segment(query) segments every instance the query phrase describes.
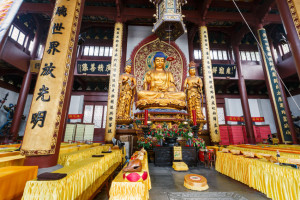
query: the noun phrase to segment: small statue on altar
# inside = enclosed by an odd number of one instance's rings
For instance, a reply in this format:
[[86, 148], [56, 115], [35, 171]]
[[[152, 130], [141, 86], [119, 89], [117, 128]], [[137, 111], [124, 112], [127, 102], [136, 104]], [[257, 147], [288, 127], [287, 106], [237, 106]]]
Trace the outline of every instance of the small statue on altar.
[[131, 64], [130, 60], [126, 62], [125, 73], [120, 76], [119, 81], [119, 95], [117, 109], [117, 122], [118, 124], [118, 120], [121, 124], [128, 124], [131, 122], [131, 118], [134, 99], [134, 97], [136, 93], [136, 81], [135, 77], [131, 74]]
[[204, 117], [202, 112], [203, 96], [202, 88], [203, 86], [201, 78], [198, 76], [196, 76], [196, 70], [195, 65], [196, 65], [194, 61], [191, 61], [189, 65], [189, 72], [190, 76], [186, 78], [185, 82], [184, 83], [184, 90], [186, 93], [186, 99], [188, 108], [188, 112], [191, 120], [193, 117], [192, 111], [194, 110], [196, 111], [196, 115], [197, 121], [200, 120], [204, 120]]

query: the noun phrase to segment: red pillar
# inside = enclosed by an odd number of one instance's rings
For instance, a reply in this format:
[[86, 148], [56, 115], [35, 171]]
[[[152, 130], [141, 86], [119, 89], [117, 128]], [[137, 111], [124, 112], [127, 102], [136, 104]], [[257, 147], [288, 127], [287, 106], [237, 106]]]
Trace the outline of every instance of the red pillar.
[[291, 15], [291, 12], [288, 5], [286, 0], [276, 0], [278, 10], [279, 10], [281, 17], [282, 20], [287, 33], [287, 37], [291, 48], [292, 50], [293, 57], [295, 62], [299, 78], [300, 78], [300, 42], [298, 34], [294, 24], [293, 19]]
[[30, 66], [23, 78], [22, 86], [20, 91], [18, 99], [17, 104], [14, 115], [11, 128], [10, 131], [11, 136], [12, 134], [13, 140], [14, 141], [18, 140], [17, 139], [22, 116], [26, 102], [28, 94], [30, 87], [31, 79], [31, 75]]
[[69, 77], [66, 89], [65, 96], [65, 103], [62, 110], [59, 129], [58, 133], [57, 142], [55, 150], [55, 154], [48, 155], [44, 156], [26, 156], [24, 163], [24, 166], [39, 166], [39, 168], [44, 168], [51, 167], [57, 165], [61, 141], [65, 127], [66, 123], [65, 122], [68, 112], [71, 97], [72, 87], [73, 87], [74, 75], [75, 64], [77, 52], [77, 43], [79, 36], [81, 25], [83, 12], [84, 8], [85, 0], [82, 0], [80, 5], [81, 7], [80, 9], [78, 23], [76, 33], [74, 48], [72, 55], [71, 65], [69, 73]]
[[237, 45], [233, 45], [233, 50], [235, 58], [235, 62], [237, 67], [238, 79], [238, 83], [239, 91], [241, 98], [243, 112], [245, 121], [245, 125], [247, 134], [248, 140], [250, 144], [254, 144], [256, 143], [255, 140], [254, 132], [252, 120], [250, 112], [250, 108], [249, 106], [248, 99], [245, 82], [242, 72], [241, 68], [241, 64], [239, 52], [239, 48]]
[[[28, 69], [25, 75], [24, 75], [22, 84], [18, 99], [17, 104], [14, 115], [10, 132], [13, 138], [13, 141], [16, 141], [18, 134], [22, 116], [26, 102], [29, 90], [30, 89], [31, 79], [30, 64], [28, 68]], [[31, 53], [31, 57], [33, 60], [36, 56], [41, 36], [40, 33], [41, 28], [38, 25], [36, 32], [34, 40], [34, 45], [33, 49]]]

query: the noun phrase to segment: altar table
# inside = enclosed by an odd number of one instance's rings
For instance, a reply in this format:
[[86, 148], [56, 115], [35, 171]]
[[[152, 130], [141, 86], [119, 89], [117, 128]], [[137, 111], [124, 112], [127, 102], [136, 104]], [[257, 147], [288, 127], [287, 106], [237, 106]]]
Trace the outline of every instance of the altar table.
[[73, 165], [64, 167], [52, 173], [67, 173], [66, 177], [62, 179], [54, 181], [41, 181], [33, 180], [27, 182], [25, 187], [22, 199], [27, 200], [70, 200], [74, 199], [79, 200], [86, 200], [90, 198], [106, 179], [109, 173], [113, 172], [112, 168], [114, 169], [121, 163], [122, 159], [122, 150], [112, 150], [112, 153], [103, 154], [105, 157], [97, 157], [95, 158], [91, 157], [75, 163]]
[[123, 178], [123, 171], [120, 172], [113, 181], [109, 192], [110, 198], [108, 199], [113, 200], [148, 200], [149, 198], [149, 191], [151, 188], [151, 183], [149, 171], [148, 166], [148, 158], [147, 153], [146, 153], [142, 162], [142, 171], [146, 171], [148, 172], [148, 176], [146, 180], [141, 182], [133, 182], [125, 181]]
[[110, 148], [107, 146], [98, 146], [90, 148], [81, 150], [68, 153], [62, 154], [59, 155], [58, 164], [62, 165], [63, 166], [68, 166], [76, 162], [86, 158], [90, 157], [95, 154], [99, 154], [103, 151], [106, 151]]
[[[156, 147], [154, 148], [155, 156], [155, 163], [153, 163], [157, 166], [172, 166], [173, 162], [174, 153], [173, 152], [173, 147]], [[195, 147], [182, 147], [182, 161], [186, 163], [189, 166], [197, 166], [197, 152]]]
[[[269, 154], [275, 157], [276, 157], [277, 152], [276, 150], [272, 150], [265, 148], [252, 148], [250, 144], [249, 147], [230, 146], [226, 147], [229, 149], [234, 149], [243, 151], [247, 151], [251, 152], [256, 153], [258, 157], [262, 157], [258, 154], [262, 153], [263, 154]], [[287, 162], [289, 158], [296, 159], [300, 159], [300, 154], [296, 154], [295, 151], [289, 153], [285, 152], [282, 152], [282, 150], [279, 150], [280, 154], [280, 157], [278, 158], [280, 162]]]
[[0, 158], [5, 157], [18, 155], [21, 153], [19, 151], [15, 151], [13, 152], [0, 152]]
[[18, 198], [21, 198], [26, 182], [28, 181], [36, 178], [38, 170], [38, 166], [10, 166], [8, 167], [4, 167], [0, 168], [0, 199], [3, 200], [10, 200]]
[[23, 166], [24, 161], [25, 157], [26, 156], [18, 155], [14, 155], [16, 156], [12, 156], [4, 157], [0, 158], [0, 167], [15, 166]]
[[281, 166], [265, 161], [257, 159], [245, 158], [244, 156], [234, 155], [230, 153], [217, 152], [217, 158], [215, 167], [217, 171], [228, 176], [249, 186], [267, 195], [267, 197], [277, 200], [300, 199], [300, 170], [291, 167]]

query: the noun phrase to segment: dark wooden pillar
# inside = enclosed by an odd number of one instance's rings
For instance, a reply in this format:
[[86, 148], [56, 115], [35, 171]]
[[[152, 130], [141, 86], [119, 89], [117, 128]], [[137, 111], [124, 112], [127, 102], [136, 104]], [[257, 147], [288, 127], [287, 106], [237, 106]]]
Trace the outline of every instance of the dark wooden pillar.
[[254, 133], [253, 124], [251, 116], [247, 93], [246, 88], [245, 81], [242, 73], [240, 57], [239, 53], [239, 49], [238, 45], [233, 45], [233, 49], [235, 60], [235, 61], [237, 67], [238, 79], [238, 83], [239, 91], [241, 98], [243, 112], [244, 116], [245, 124], [248, 140], [250, 144], [254, 144], [256, 143]]
[[278, 10], [279, 10], [285, 29], [287, 33], [287, 37], [292, 50], [293, 57], [295, 62], [299, 78], [300, 78], [300, 40], [296, 30], [290, 10], [286, 0], [276, 0]]
[[10, 131], [11, 136], [12, 134], [13, 140], [14, 141], [18, 140], [17, 139], [22, 116], [26, 102], [28, 94], [30, 88], [31, 78], [31, 74], [30, 67], [28, 67], [28, 69], [25, 75], [24, 75], [22, 84], [18, 99], [17, 104], [14, 115], [11, 128]]
[[85, 0], [82, 0], [80, 4], [80, 8], [78, 22], [75, 39], [74, 48], [73, 46], [74, 49], [72, 53], [72, 58], [70, 66], [69, 76], [65, 93], [65, 102], [62, 109], [60, 122], [57, 140], [57, 143], [55, 149], [55, 154], [52, 154], [44, 156], [26, 156], [24, 163], [24, 166], [32, 166], [36, 165], [40, 168], [44, 168], [51, 167], [57, 165], [62, 135], [65, 130], [65, 122], [68, 112], [73, 84], [74, 78], [74, 71], [77, 52], [77, 44], [79, 36], [84, 8], [84, 6]]
[[127, 45], [128, 29], [128, 25], [124, 23], [123, 41], [122, 42], [122, 51], [121, 62], [121, 66], [120, 73], [124, 73], [125, 71], [126, 63], [127, 49]]
[[[20, 124], [22, 119], [21, 119], [23, 114], [27, 98], [30, 87], [31, 81], [31, 77], [32, 77], [30, 69], [30, 65], [28, 62], [28, 68], [26, 74], [24, 75], [22, 84], [18, 99], [17, 104], [14, 115], [11, 128], [10, 133], [12, 136], [13, 141], [17, 140]], [[34, 59], [36, 56], [41, 36], [41, 27], [38, 25], [35, 36], [33, 49], [31, 53], [31, 59]], [[27, 41], [29, 38], [27, 35]], [[26, 46], [28, 46], [30, 42], [28, 41], [28, 45]], [[25, 48], [28, 49], [28, 48], [29, 47]]]
[[[279, 85], [281, 92], [284, 106], [286, 109], [286, 113], [291, 134], [293, 139], [293, 143], [296, 144], [298, 143], [297, 138], [293, 121], [289, 105], [286, 94], [285, 89], [281, 81], [280, 82], [279, 80]], [[273, 43], [272, 41], [269, 41], [271, 52], [273, 59], [275, 63], [276, 69], [277, 67], [277, 65], [274, 54], [275, 55]], [[279, 79], [281, 80], [281, 78]]]

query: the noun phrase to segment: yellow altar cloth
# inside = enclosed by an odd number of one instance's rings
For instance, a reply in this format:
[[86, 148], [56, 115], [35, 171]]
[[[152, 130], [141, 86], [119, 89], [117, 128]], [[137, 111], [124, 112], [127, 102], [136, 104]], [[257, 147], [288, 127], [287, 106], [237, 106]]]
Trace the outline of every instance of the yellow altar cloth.
[[120, 172], [113, 181], [109, 192], [110, 198], [108, 199], [113, 200], [148, 200], [149, 198], [149, 191], [151, 188], [151, 183], [149, 171], [148, 166], [148, 158], [147, 153], [146, 153], [142, 162], [142, 171], [146, 171], [148, 172], [148, 176], [146, 180], [141, 182], [130, 182], [123, 179], [123, 171]]
[[0, 152], [0, 158], [5, 157], [18, 155], [21, 153], [19, 151], [15, 151], [13, 152]]
[[95, 154], [99, 154], [103, 151], [107, 151], [109, 148], [109, 146], [96, 146], [98, 147], [94, 147], [77, 151], [72, 152], [68, 153], [62, 154], [59, 155], [58, 164], [65, 166], [69, 166], [76, 162], [77, 162], [83, 159], [88, 158]]
[[14, 155], [16, 156], [12, 156], [4, 157], [0, 158], [0, 167], [15, 166], [23, 166], [24, 161], [25, 157], [26, 156], [18, 155]]
[[14, 147], [19, 148], [20, 146], [20, 144], [9, 144], [5, 145], [0, 145], [0, 148], [2, 148], [9, 147], [7, 148]]
[[188, 171], [189, 169], [187, 164], [183, 162], [173, 162], [172, 168], [176, 171]]
[[217, 152], [216, 169], [219, 172], [228, 176], [245, 184], [267, 195], [267, 197], [271, 198], [274, 200], [300, 199], [300, 170], [295, 169], [291, 167], [281, 166], [265, 161], [257, 159], [246, 158], [243, 156], [233, 155], [230, 153]]
[[100, 157], [94, 158], [90, 157], [78, 162], [70, 166], [64, 167], [52, 173], [67, 173], [68, 175], [64, 178], [60, 180], [52, 181], [39, 181], [35, 180], [27, 182], [24, 191], [22, 199], [27, 200], [70, 200], [76, 199], [77, 200], [86, 200], [90, 198], [101, 185], [105, 179], [121, 162], [122, 158], [122, 150], [112, 150], [112, 153], [104, 154], [104, 157]]
[[19, 148], [15, 147], [2, 147], [1, 149], [0, 147], [0, 152], [6, 152], [13, 151]]
[[71, 147], [61, 148], [59, 152], [60, 155], [63, 154], [74, 152], [79, 150], [79, 147], [75, 146]]
[[1, 200], [5, 200], [20, 199], [23, 193], [24, 188], [27, 181], [31, 180], [36, 178], [37, 174], [38, 168], [37, 166], [11, 166], [9, 167], [4, 167], [0, 168], [0, 198]]
[[[256, 153], [257, 156], [261, 158], [263, 157], [259, 154], [269, 154], [275, 157], [276, 159], [276, 156], [277, 152], [275, 151], [268, 150], [263, 148], [259, 149], [257, 149], [246, 147], [248, 148], [233, 146], [229, 146], [226, 148], [230, 149], [234, 149], [242, 151], [242, 152], [245, 151]], [[300, 159], [300, 154], [296, 154], [283, 152], [280, 150], [279, 149], [280, 155], [279, 159], [278, 157], [279, 162], [283, 162], [287, 163], [289, 158], [298, 159]]]
[[300, 156], [300, 150], [294, 149], [285, 148], [271, 147], [265, 146], [265, 147], [253, 145], [230, 145], [233, 147], [247, 148], [260, 150], [264, 150], [273, 151], [273, 152], [279, 150], [280, 152], [294, 154], [299, 154]]

